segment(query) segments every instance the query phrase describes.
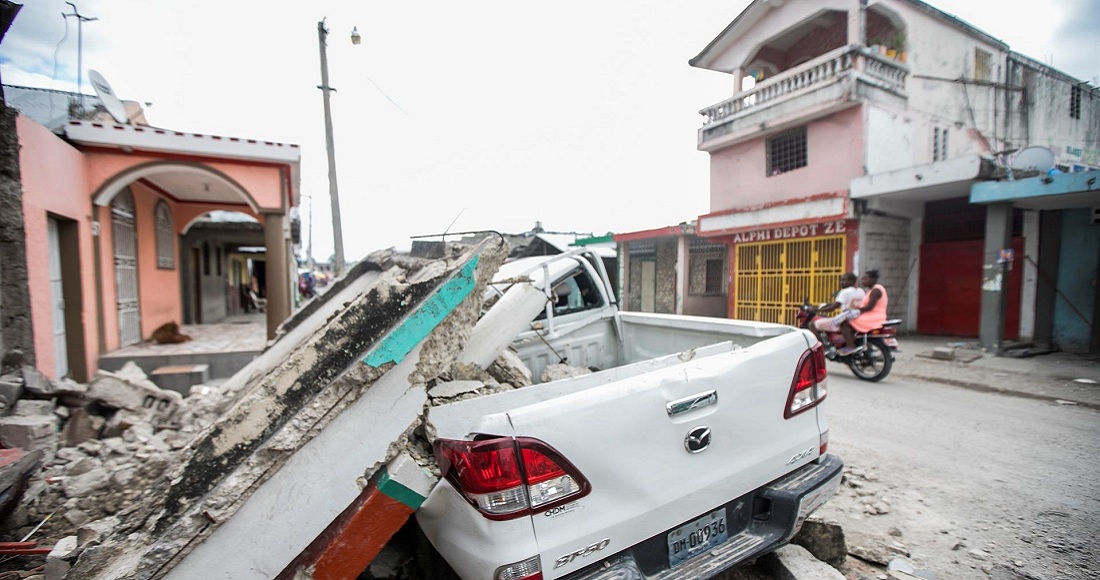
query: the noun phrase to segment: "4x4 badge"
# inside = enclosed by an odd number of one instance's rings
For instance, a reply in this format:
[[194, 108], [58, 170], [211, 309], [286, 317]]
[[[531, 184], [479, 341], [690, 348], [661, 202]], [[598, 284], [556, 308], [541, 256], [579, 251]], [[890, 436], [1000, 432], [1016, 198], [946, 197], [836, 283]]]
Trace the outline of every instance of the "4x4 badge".
[[711, 444], [711, 430], [705, 426], [698, 426], [689, 431], [685, 439], [685, 447], [688, 452], [693, 454], [698, 453], [706, 449]]

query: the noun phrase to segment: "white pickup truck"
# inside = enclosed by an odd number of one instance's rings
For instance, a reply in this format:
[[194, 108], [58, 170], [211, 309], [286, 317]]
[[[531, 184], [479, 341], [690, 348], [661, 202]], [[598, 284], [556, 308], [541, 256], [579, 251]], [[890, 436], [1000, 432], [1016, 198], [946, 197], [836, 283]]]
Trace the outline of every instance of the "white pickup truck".
[[594, 373], [439, 406], [429, 412], [436, 456], [444, 476], [415, 515], [418, 525], [444, 560], [464, 580], [706, 578], [786, 544], [799, 529], [805, 517], [833, 495], [841, 482], [842, 461], [826, 452], [829, 428], [821, 404], [828, 390], [823, 348], [810, 332], [783, 325], [711, 318], [619, 312], [600, 259], [581, 250], [557, 256], [521, 259], [504, 265], [487, 292], [498, 296], [483, 318], [492, 333], [512, 333], [512, 346], [537, 378], [546, 366], [560, 362], [592, 369]]

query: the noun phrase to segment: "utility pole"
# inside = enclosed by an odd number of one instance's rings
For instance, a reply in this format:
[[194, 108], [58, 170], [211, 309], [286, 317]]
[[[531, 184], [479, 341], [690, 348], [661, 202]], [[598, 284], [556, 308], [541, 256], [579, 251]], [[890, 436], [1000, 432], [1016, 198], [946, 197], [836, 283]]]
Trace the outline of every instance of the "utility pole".
[[330, 102], [330, 92], [336, 90], [329, 86], [326, 46], [326, 39], [328, 32], [323, 20], [318, 22], [318, 30], [322, 83], [318, 88], [322, 90], [323, 98], [327, 153], [328, 157], [328, 175], [333, 226], [334, 252], [335, 259], [334, 270], [337, 277], [343, 274], [345, 266], [342, 232], [338, 193], [333, 131]]
[[80, 100], [81, 113], [83, 113], [84, 103], [84, 96], [82, 92], [82, 26], [83, 22], [95, 21], [99, 19], [95, 17], [88, 17], [80, 14], [76, 5], [70, 1], [65, 3], [72, 7], [74, 12], [70, 14], [63, 13], [63, 18], [76, 17], [78, 25], [78, 65], [77, 69], [78, 83], [78, 97]]

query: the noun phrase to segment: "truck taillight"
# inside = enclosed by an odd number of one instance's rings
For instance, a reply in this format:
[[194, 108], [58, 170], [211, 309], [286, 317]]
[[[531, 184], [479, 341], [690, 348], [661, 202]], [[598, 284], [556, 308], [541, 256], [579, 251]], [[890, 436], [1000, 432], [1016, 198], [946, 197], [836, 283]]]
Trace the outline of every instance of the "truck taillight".
[[441, 472], [464, 497], [487, 518], [497, 520], [511, 519], [553, 507], [584, 496], [590, 491], [590, 484], [577, 469], [548, 444], [536, 439], [523, 437], [518, 438], [498, 437], [476, 441], [438, 439], [435, 443], [436, 455], [439, 460]]
[[784, 414], [785, 419], [814, 407], [827, 397], [827, 373], [825, 365], [824, 346], [820, 343], [816, 343], [813, 347], [804, 352], [799, 361], [791, 388]]
[[526, 560], [518, 562], [498, 568], [494, 576], [494, 580], [542, 580], [541, 566], [539, 557], [535, 556]]

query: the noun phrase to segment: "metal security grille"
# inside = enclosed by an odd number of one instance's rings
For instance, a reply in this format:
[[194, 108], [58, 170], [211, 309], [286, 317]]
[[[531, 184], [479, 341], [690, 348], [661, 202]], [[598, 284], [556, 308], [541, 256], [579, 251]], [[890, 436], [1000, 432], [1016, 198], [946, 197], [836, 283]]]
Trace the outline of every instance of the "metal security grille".
[[140, 315], [137, 272], [137, 256], [135, 226], [135, 211], [133, 198], [128, 190], [124, 190], [115, 197], [111, 205], [112, 213], [115, 269], [120, 338], [120, 347], [141, 342]]
[[807, 166], [807, 135], [805, 127], [800, 127], [786, 132], [767, 140], [767, 161], [766, 176], [772, 176], [803, 167]]
[[845, 235], [836, 235], [787, 241], [747, 243], [739, 244], [736, 250], [736, 259], [734, 317], [740, 319], [791, 324], [795, 324], [797, 308], [807, 298], [813, 305], [830, 301], [839, 287], [839, 276], [844, 273], [845, 253]]

